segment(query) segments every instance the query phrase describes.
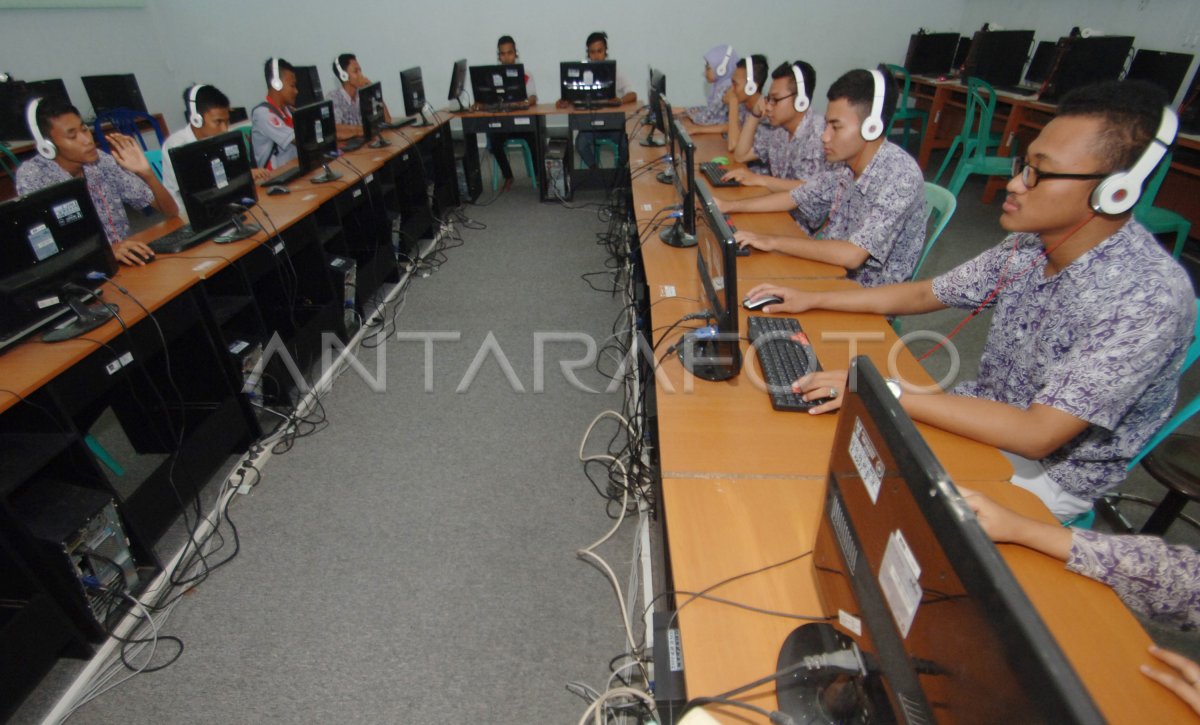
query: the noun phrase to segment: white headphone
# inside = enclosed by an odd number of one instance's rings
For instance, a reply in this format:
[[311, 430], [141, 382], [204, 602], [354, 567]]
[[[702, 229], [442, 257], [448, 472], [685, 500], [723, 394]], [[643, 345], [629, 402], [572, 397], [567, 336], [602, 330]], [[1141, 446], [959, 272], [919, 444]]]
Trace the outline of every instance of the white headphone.
[[32, 99], [26, 108], [26, 119], [31, 133], [35, 142], [37, 152], [42, 156], [47, 159], [53, 160], [57, 155], [57, 149], [52, 140], [43, 136], [38, 125], [37, 118], [37, 107], [42, 100], [40, 97]]
[[744, 91], [747, 96], [752, 96], [759, 91], [758, 85], [755, 81], [753, 73], [753, 66], [751, 57], [747, 56], [744, 60], [746, 69], [747, 79], [744, 87]]
[[340, 81], [344, 83], [350, 81], [350, 75], [342, 66], [337, 56], [334, 57], [333, 64], [336, 74]]
[[877, 139], [884, 133], [883, 110], [886, 92], [886, 82], [882, 73], [878, 70], [870, 70], [873, 80], [874, 91], [870, 115], [862, 122], [860, 130], [862, 138], [869, 142]]
[[1178, 128], [1178, 119], [1174, 111], [1167, 106], [1163, 111], [1159, 127], [1149, 145], [1135, 163], [1129, 170], [1114, 173], [1105, 178], [1093, 191], [1090, 198], [1090, 204], [1093, 210], [1099, 213], [1110, 215], [1117, 215], [1127, 212], [1135, 206], [1140, 197], [1142, 186], [1158, 165], [1175, 139]]
[[734, 51], [733, 46], [729, 44], [726, 48], [724, 57], [716, 69], [714, 69], [717, 76], [722, 78], [728, 71], [728, 66]]
[[188, 122], [194, 128], [198, 129], [203, 126], [204, 120], [197, 107], [197, 98], [199, 90], [207, 84], [196, 83], [190, 90], [188, 97]]
[[271, 62], [271, 79], [269, 83], [271, 89], [280, 92], [283, 90], [283, 83], [279, 73], [279, 57], [272, 57]]
[[801, 113], [807, 111], [810, 106], [810, 101], [799, 62], [793, 62], [791, 66], [796, 85], [796, 95], [794, 99], [794, 108], [796, 112]]

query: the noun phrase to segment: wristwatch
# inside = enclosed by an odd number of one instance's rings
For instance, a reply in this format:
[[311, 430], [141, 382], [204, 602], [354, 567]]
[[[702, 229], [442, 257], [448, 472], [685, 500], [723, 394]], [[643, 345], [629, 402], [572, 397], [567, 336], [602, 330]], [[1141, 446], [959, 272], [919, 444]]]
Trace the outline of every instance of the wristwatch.
[[903, 390], [901, 382], [898, 378], [887, 378], [885, 381], [888, 388], [897, 400], [899, 400], [903, 394]]

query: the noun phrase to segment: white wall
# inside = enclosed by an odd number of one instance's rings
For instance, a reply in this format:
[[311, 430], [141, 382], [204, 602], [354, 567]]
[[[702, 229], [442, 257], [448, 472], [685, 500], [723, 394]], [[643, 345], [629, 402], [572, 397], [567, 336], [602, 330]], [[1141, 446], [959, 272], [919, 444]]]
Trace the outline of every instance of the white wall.
[[[1059, 2], [1043, 0], [966, 0], [961, 31], [968, 35], [987, 21], [1011, 29], [1035, 30], [1035, 40], [1054, 40], [1069, 33], [1072, 27], [1088, 27], [1104, 31], [1107, 35], [1131, 35], [1135, 37], [1134, 48], [1200, 54], [1200, 3], [1195, 0], [1092, 0], [1085, 2]], [[1185, 77], [1179, 101], [1199, 61], [1194, 61], [1191, 69]]]

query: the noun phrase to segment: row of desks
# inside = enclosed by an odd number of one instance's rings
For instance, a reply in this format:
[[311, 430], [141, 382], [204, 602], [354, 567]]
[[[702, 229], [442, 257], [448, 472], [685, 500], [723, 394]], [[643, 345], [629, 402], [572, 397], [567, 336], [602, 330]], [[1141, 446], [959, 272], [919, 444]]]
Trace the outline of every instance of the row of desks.
[[[812, 550], [819, 524], [836, 417], [776, 412], [756, 380], [762, 380], [756, 360], [744, 355], [743, 373], [732, 381], [716, 383], [693, 379], [674, 355], [666, 358], [655, 373], [658, 446], [662, 475], [662, 508], [671, 580], [680, 631], [688, 698], [715, 695], [774, 672], [780, 644], [800, 622], [688, 597], [726, 579], [774, 565]], [[1136, 671], [1151, 640], [1109, 588], [1065, 571], [1062, 563], [1020, 547], [1001, 545], [1000, 550], [1109, 720], [1130, 723], [1155, 711], [1163, 719], [1182, 719], [1187, 712], [1180, 702]], [[639, 226], [652, 328], [660, 332], [684, 315], [704, 309], [693, 250], [665, 246], [650, 229], [665, 205], [677, 203], [675, 191], [642, 171], [661, 157], [661, 151], [631, 144], [632, 199]], [[929, 375], [902, 345], [885, 318], [873, 315], [813, 311], [797, 315], [825, 369], [847, 367], [851, 356], [846, 337], [857, 337], [857, 354], [866, 354], [884, 371], [894, 350], [898, 372], [912, 382], [931, 383]], [[996, 449], [923, 424], [917, 426], [952, 478], [1036, 518], [1053, 520], [1039, 500], [1008, 482], [1012, 469]], [[712, 594], [767, 610], [824, 617], [810, 557], [803, 558], [727, 584]], [[756, 251], [738, 259], [737, 281], [741, 293], [762, 280], [818, 291], [852, 286], [839, 267]], [[732, 214], [731, 222], [740, 229], [770, 233], [796, 229], [788, 214]], [[719, 137], [695, 136], [698, 162], [726, 153]], [[759, 722], [763, 719], [743, 709], [707, 706], [721, 722]], [[738, 697], [770, 710], [776, 706], [774, 688], [767, 684]], [[764, 193], [753, 188], [716, 188], [715, 196], [730, 198]], [[663, 350], [683, 333], [675, 331], [658, 346]]]

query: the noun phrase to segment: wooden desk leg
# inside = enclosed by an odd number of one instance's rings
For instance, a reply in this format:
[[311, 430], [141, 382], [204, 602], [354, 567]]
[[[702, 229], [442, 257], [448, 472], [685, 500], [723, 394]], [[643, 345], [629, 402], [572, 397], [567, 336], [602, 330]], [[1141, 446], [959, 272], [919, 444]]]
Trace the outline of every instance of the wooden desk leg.
[[[1026, 106], [1023, 102], [1015, 101], [1012, 105], [1002, 135], [1000, 145], [997, 152], [999, 156], [1006, 157], [1011, 156], [1015, 149], [1016, 135], [1025, 114]], [[982, 197], [983, 204], [991, 204], [995, 197], [996, 193], [1007, 185], [1009, 179], [1005, 177], [993, 176], [988, 178]]]
[[918, 157], [918, 164], [922, 170], [926, 170], [938, 135], [942, 113], [950, 93], [949, 85], [942, 84], [937, 86], [929, 112], [929, 121]]

